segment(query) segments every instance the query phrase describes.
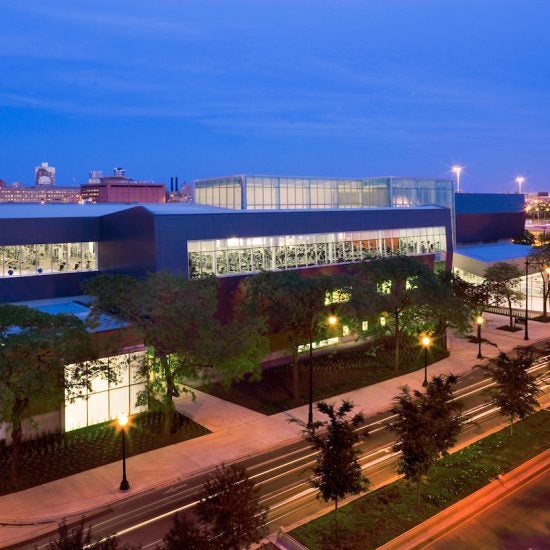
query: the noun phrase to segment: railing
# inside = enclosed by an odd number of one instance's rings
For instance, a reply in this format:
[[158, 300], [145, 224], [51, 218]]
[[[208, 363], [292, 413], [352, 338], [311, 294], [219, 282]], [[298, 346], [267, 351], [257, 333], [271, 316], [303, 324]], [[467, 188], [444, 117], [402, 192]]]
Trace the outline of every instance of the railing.
[[[502, 307], [492, 306], [488, 306], [483, 310], [490, 313], [494, 313], [499, 315], [503, 315], [508, 317], [510, 312], [508, 308]], [[525, 319], [525, 309], [512, 308], [512, 316], [517, 319]], [[534, 319], [540, 316], [542, 312], [532, 311], [528, 311], [528, 319]]]

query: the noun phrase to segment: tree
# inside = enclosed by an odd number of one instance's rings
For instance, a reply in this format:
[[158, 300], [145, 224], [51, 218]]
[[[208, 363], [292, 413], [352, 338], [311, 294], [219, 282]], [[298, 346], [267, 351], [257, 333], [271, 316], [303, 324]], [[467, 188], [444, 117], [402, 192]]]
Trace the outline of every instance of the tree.
[[423, 284], [419, 286], [416, 298], [419, 304], [420, 315], [424, 329], [428, 333], [433, 334], [440, 339], [443, 351], [447, 351], [447, 327], [452, 327], [460, 333], [466, 333], [471, 327], [471, 314], [468, 304], [458, 292], [455, 277], [451, 272], [443, 271], [436, 274], [430, 284]]
[[[389, 316], [387, 325], [392, 332], [392, 347], [394, 351], [394, 365], [396, 372], [399, 368], [401, 341], [407, 330], [407, 324], [403, 324], [403, 318], [407, 312], [410, 319], [416, 318], [412, 311], [423, 305], [422, 301], [436, 285], [435, 275], [426, 265], [413, 258], [406, 256], [395, 256], [363, 263], [352, 278], [351, 305], [355, 309], [357, 317], [363, 319], [386, 312]], [[408, 329], [417, 333], [421, 332], [418, 326], [409, 325]]]
[[393, 451], [401, 453], [397, 466], [398, 473], [404, 474], [405, 478], [416, 483], [417, 489], [417, 502], [420, 503], [420, 482], [427, 475], [430, 468], [435, 461], [448, 453], [448, 449], [452, 447], [456, 442], [461, 429], [462, 423], [459, 413], [462, 408], [460, 404], [452, 400], [452, 387], [457, 383], [457, 377], [453, 375], [440, 375], [432, 378], [427, 387], [424, 394], [416, 390], [412, 391], [407, 386], [403, 387], [401, 393], [393, 399], [395, 404], [390, 411], [397, 416], [397, 420], [390, 425], [390, 429], [397, 434], [397, 439], [393, 447]]
[[531, 231], [525, 230], [523, 234], [515, 237], [512, 240], [514, 244], [529, 245], [533, 245], [535, 242], [535, 236], [530, 232]]
[[451, 283], [453, 288], [454, 293], [465, 306], [468, 309], [470, 318], [473, 318], [483, 313], [486, 309], [490, 301], [489, 286], [486, 280], [478, 284], [467, 282], [456, 275], [452, 275]]
[[520, 301], [524, 298], [524, 294], [518, 289], [522, 275], [522, 271], [515, 265], [504, 262], [497, 262], [485, 270], [484, 277], [488, 286], [488, 291], [495, 304], [499, 306], [502, 302], [506, 303], [509, 311], [509, 326], [513, 328], [513, 316], [512, 303]]
[[[361, 466], [358, 461], [359, 452], [354, 446], [359, 441], [360, 437], [355, 430], [364, 420], [363, 415], [359, 413], [350, 418], [349, 415], [355, 406], [349, 401], [344, 400], [336, 411], [334, 405], [321, 402], [317, 404], [318, 411], [328, 416], [328, 421], [319, 421], [305, 431], [305, 438], [317, 453], [313, 474], [309, 479], [310, 484], [319, 490], [319, 494], [325, 502], [330, 500], [334, 502], [335, 522], [337, 527], [337, 519], [338, 501], [347, 495], [359, 493], [367, 488], [368, 480], [362, 476]], [[326, 434], [318, 431], [319, 428], [326, 428]]]
[[188, 390], [186, 381], [213, 373], [221, 375], [225, 381], [238, 380], [249, 372], [259, 372], [259, 361], [265, 351], [259, 331], [255, 329], [253, 317], [239, 320], [238, 326], [232, 323], [222, 324], [217, 315], [217, 279], [211, 278], [190, 280], [180, 275], [158, 272], [139, 279], [126, 275], [101, 275], [85, 282], [84, 292], [95, 296], [94, 307], [97, 315], [107, 312], [133, 327], [141, 337], [149, 352], [144, 368], [147, 381], [147, 396], [160, 400], [165, 419], [164, 426], [165, 437], [170, 435], [174, 410], [173, 398]]
[[163, 540], [163, 550], [214, 550], [215, 546], [209, 540], [208, 534], [202, 526], [196, 524], [186, 517], [176, 513], [174, 518], [172, 527]]
[[45, 550], [137, 550], [141, 547], [136, 547], [126, 544], [121, 546], [116, 537], [109, 537], [97, 542], [92, 542], [91, 526], [85, 531], [85, 518], [82, 518], [79, 523], [73, 527], [69, 527], [64, 519], [58, 526], [58, 537], [55, 541], [50, 541]]
[[528, 260], [529, 264], [539, 271], [541, 277], [542, 283], [543, 318], [547, 318], [547, 304], [549, 299], [550, 289], [550, 244], [544, 244], [539, 247], [534, 247], [528, 256]]
[[531, 351], [517, 349], [513, 357], [502, 352], [496, 358], [491, 360], [485, 367], [495, 381], [496, 386], [487, 390], [491, 402], [500, 408], [501, 414], [509, 419], [510, 425], [510, 432], [512, 435], [514, 419], [518, 418], [522, 420], [534, 412], [538, 403], [535, 398], [538, 393], [537, 387], [533, 379], [528, 372], [533, 363], [533, 356]]
[[311, 380], [311, 364], [312, 344], [315, 339], [326, 334], [326, 317], [327, 307], [325, 303], [327, 293], [336, 290], [338, 284], [334, 278], [322, 275], [307, 276], [294, 271], [264, 272], [248, 278], [245, 283], [246, 301], [249, 309], [259, 309], [266, 320], [269, 328], [272, 332], [284, 334], [287, 339], [291, 360], [293, 376], [293, 396], [297, 401], [300, 395], [299, 386], [299, 375], [297, 359], [298, 351], [298, 346], [308, 344], [310, 360], [310, 382]]
[[214, 546], [234, 550], [248, 548], [254, 543], [259, 542], [264, 535], [267, 512], [264, 506], [260, 502], [258, 491], [253, 482], [248, 476], [245, 469], [236, 465], [226, 466], [222, 464], [210, 477], [205, 484], [201, 495], [201, 499], [197, 506], [197, 516], [207, 530], [211, 541], [219, 538], [221, 543]]
[[23, 422], [38, 412], [53, 410], [63, 404], [65, 399], [71, 399], [83, 393], [90, 385], [94, 376], [107, 373], [104, 363], [93, 361], [95, 355], [92, 339], [83, 322], [73, 315], [53, 315], [23, 306], [0, 304], [0, 421], [11, 423], [12, 450], [11, 455], [11, 473], [14, 480], [17, 476], [19, 467], [23, 434]]

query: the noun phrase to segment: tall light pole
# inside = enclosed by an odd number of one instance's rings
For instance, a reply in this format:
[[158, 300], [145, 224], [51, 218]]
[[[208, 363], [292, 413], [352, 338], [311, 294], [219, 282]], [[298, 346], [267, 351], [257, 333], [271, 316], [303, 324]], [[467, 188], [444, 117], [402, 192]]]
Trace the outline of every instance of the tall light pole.
[[452, 172], [455, 173], [456, 177], [456, 192], [460, 194], [460, 176], [463, 169], [463, 167], [459, 165], [454, 165], [451, 169]]
[[122, 432], [122, 453], [123, 475], [122, 480], [120, 484], [119, 490], [124, 492], [129, 490], [130, 486], [128, 481], [126, 477], [126, 427], [128, 423], [128, 416], [125, 414], [120, 414], [117, 419], [117, 420]]
[[478, 349], [478, 353], [477, 357], [478, 359], [482, 359], [483, 358], [481, 350], [481, 328], [484, 321], [483, 317], [480, 315], [476, 318], [477, 330]]
[[[307, 427], [311, 429], [313, 426], [313, 362], [312, 358], [313, 344], [313, 320], [310, 324], [309, 343], [309, 381], [308, 414], [308, 420]], [[335, 327], [338, 322], [338, 318], [333, 314], [332, 314], [327, 317], [327, 322], [330, 327]]]
[[523, 176], [519, 176], [515, 178], [515, 181], [518, 185], [518, 193], [521, 194], [521, 189], [522, 185], [525, 181], [525, 179]]
[[422, 346], [424, 349], [424, 380], [422, 384], [425, 388], [428, 384], [427, 375], [428, 353], [428, 349], [431, 343], [431, 338], [427, 335], [422, 338], [421, 342]]
[[529, 340], [528, 325], [528, 288], [529, 262], [527, 257], [525, 260], [525, 286], [526, 290], [525, 295], [525, 323], [524, 336], [524, 340]]

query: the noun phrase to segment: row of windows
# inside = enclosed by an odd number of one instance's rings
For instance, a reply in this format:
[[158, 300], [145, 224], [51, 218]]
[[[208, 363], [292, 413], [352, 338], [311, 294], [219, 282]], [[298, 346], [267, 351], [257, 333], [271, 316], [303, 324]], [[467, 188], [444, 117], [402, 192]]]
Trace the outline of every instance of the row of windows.
[[97, 270], [97, 242], [77, 242], [75, 243], [62, 243], [0, 246], [0, 277], [27, 276], [35, 276], [43, 274], [58, 274], [70, 272]]
[[397, 230], [315, 234], [271, 237], [238, 238], [212, 241], [188, 241], [189, 277], [194, 278], [211, 275], [223, 276], [257, 272], [263, 270], [281, 270], [322, 265], [356, 262], [396, 254], [415, 255], [432, 253], [440, 255], [446, 250], [446, 239], [444, 227]]

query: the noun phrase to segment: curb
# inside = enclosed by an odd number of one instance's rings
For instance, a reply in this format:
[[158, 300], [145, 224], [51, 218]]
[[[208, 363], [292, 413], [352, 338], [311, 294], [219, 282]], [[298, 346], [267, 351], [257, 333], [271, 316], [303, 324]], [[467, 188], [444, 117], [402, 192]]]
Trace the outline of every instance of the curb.
[[480, 489], [408, 531], [385, 544], [380, 546], [378, 550], [411, 550], [425, 548], [442, 536], [447, 534], [466, 521], [486, 510], [522, 487], [543, 473], [550, 469], [550, 449], [547, 450], [507, 473], [499, 476], [488, 485]]

